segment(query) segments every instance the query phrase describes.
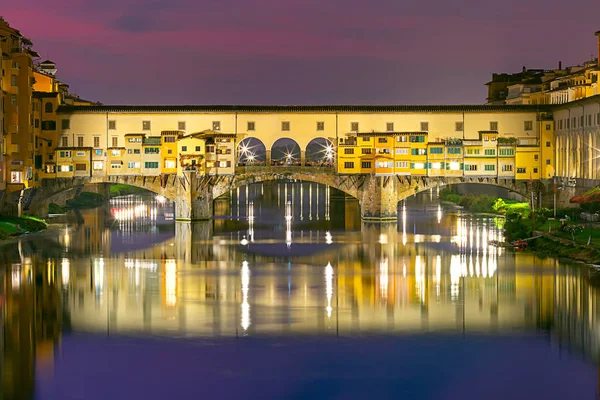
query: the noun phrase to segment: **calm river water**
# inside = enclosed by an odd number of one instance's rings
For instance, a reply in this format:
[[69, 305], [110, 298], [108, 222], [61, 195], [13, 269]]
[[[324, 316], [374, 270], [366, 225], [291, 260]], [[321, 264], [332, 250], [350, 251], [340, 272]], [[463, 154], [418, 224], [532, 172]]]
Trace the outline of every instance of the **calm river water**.
[[488, 242], [502, 239], [495, 218], [474, 216], [440, 206], [433, 191], [401, 203], [398, 224], [361, 224], [358, 203], [322, 185], [279, 182], [242, 188], [215, 202], [215, 221], [190, 224], [173, 222], [173, 205], [147, 195], [113, 199], [104, 207], [58, 217], [49, 231], [0, 246], [1, 399], [340, 398], [481, 399], [592, 399], [598, 397], [600, 328], [598, 324], [598, 288], [594, 269], [491, 247]]

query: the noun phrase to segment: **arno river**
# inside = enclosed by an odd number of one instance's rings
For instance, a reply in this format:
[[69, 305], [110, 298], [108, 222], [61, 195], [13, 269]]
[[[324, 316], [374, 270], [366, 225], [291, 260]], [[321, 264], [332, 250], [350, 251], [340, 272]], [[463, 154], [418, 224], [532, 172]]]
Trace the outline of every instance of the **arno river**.
[[493, 217], [476, 217], [439, 205], [434, 191], [401, 203], [398, 224], [362, 224], [357, 202], [321, 185], [281, 182], [247, 187], [215, 201], [215, 221], [190, 224], [173, 222], [173, 205], [147, 195], [113, 199], [104, 207], [56, 218], [48, 232], [20, 239], [0, 246], [1, 399], [38, 399], [315, 398], [385, 398], [512, 399], [597, 398], [599, 379], [598, 287], [593, 269], [493, 247], [489, 243], [503, 238]]

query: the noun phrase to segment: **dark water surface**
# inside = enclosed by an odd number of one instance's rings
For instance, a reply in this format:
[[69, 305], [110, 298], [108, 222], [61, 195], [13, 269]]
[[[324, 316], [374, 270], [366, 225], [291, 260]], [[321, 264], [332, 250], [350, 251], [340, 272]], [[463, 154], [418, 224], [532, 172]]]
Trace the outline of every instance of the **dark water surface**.
[[598, 284], [594, 269], [492, 247], [488, 242], [502, 239], [497, 219], [477, 217], [441, 207], [432, 191], [401, 204], [398, 224], [361, 224], [357, 202], [321, 185], [279, 182], [243, 188], [215, 201], [215, 221], [190, 224], [173, 222], [173, 206], [149, 195], [114, 199], [106, 207], [61, 216], [47, 234], [25, 237], [0, 247], [1, 399], [59, 399], [300, 398], [521, 399], [597, 399], [599, 380]]

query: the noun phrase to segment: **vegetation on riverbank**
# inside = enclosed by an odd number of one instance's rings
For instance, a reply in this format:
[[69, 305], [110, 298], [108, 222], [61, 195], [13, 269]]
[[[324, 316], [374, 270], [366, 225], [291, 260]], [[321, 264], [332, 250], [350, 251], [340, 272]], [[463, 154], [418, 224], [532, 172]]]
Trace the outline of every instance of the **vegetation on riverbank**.
[[110, 187], [110, 197], [124, 196], [134, 194], [142, 194], [147, 192], [146, 190], [141, 188], [124, 184], [112, 184]]
[[439, 194], [440, 200], [450, 202], [462, 206], [466, 210], [473, 213], [486, 213], [502, 215], [518, 214], [524, 218], [529, 218], [531, 211], [529, 204], [530, 203], [498, 198], [487, 195], [474, 195], [470, 194], [464, 195], [456, 193], [449, 189], [442, 189]]
[[565, 243], [561, 243], [546, 237], [540, 237], [530, 241], [529, 249], [539, 253], [561, 258], [565, 258], [590, 264], [600, 264], [600, 250], [589, 246]]
[[46, 229], [47, 225], [45, 221], [31, 216], [23, 215], [19, 217], [0, 215], [0, 239], [4, 239], [26, 233], [38, 232]]
[[90, 192], [81, 192], [78, 196], [72, 199], [67, 200], [65, 206], [62, 206], [55, 203], [50, 203], [48, 211], [49, 214], [62, 214], [72, 209], [89, 209], [98, 207], [103, 205], [106, 200], [102, 195]]

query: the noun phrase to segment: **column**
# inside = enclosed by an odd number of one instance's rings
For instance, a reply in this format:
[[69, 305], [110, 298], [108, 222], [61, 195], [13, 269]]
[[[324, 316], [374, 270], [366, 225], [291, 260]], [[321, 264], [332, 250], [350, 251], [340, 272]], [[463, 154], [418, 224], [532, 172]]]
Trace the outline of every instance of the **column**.
[[301, 150], [300, 152], [300, 156], [301, 166], [304, 167], [306, 162], [306, 152], [305, 150]]
[[266, 151], [266, 166], [270, 166], [271, 164], [271, 151], [272, 150], [268, 149]]
[[398, 216], [397, 211], [398, 195], [397, 197], [396, 184], [397, 180], [387, 177], [368, 176], [363, 186], [361, 202], [361, 216], [363, 220], [383, 221], [390, 220], [396, 220]]
[[185, 180], [176, 182], [177, 188], [175, 204], [176, 221], [186, 221], [209, 220], [213, 217], [213, 206], [212, 187], [208, 187], [204, 186], [198, 187], [196, 180], [197, 175], [195, 171], [184, 171]]

